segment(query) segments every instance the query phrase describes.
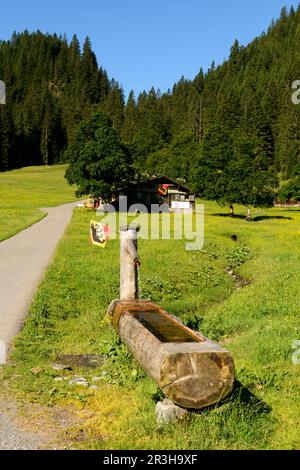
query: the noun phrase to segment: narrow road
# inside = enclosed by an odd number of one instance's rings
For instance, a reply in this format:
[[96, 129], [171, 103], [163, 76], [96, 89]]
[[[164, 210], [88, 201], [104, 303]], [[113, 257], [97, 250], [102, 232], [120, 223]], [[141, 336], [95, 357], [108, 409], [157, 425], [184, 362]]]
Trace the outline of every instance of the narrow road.
[[33, 295], [42, 276], [52, 257], [58, 242], [62, 236], [70, 220], [73, 209], [78, 203], [74, 202], [69, 204], [62, 205], [54, 208], [44, 209], [48, 214], [43, 220], [28, 228], [22, 231], [15, 236], [0, 243], [0, 362], [4, 363], [2, 349], [8, 349], [12, 339], [19, 332], [31, 301]]

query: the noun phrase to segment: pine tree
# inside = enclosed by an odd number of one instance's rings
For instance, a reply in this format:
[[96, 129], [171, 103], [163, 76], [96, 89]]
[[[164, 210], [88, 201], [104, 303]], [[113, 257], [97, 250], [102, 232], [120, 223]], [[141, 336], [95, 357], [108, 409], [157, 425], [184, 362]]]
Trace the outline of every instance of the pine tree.
[[98, 73], [99, 75], [97, 60], [95, 55], [92, 50], [90, 38], [86, 37], [83, 47], [82, 59], [81, 70], [81, 80], [82, 92], [84, 99], [88, 100], [88, 102], [93, 103], [98, 102], [99, 96], [99, 86]]
[[124, 99], [124, 93], [122, 88], [116, 80], [112, 79], [110, 85], [108, 93], [105, 99], [100, 106], [100, 110], [104, 112], [108, 115], [112, 122], [115, 129], [121, 131], [123, 125], [124, 117], [124, 108], [125, 104]]
[[133, 89], [129, 94], [125, 109], [124, 110], [124, 120], [121, 133], [122, 140], [127, 147], [131, 149], [133, 140], [138, 128], [137, 117], [137, 108]]

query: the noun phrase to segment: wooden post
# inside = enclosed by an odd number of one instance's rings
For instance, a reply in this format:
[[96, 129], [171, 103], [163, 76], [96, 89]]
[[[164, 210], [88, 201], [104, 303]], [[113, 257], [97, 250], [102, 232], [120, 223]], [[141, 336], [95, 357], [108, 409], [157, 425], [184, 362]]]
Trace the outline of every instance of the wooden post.
[[251, 222], [251, 210], [252, 209], [248, 208], [246, 219], [248, 222]]
[[122, 227], [120, 230], [120, 300], [131, 300], [138, 299], [139, 292], [138, 291], [138, 268], [140, 264], [137, 249], [137, 239], [138, 227]]

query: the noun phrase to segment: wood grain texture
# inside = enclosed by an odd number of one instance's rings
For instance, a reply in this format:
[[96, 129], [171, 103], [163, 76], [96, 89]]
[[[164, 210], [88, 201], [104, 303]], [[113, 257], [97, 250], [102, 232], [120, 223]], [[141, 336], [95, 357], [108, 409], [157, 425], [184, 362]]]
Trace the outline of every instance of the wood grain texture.
[[[206, 338], [200, 333], [191, 330], [165, 311], [151, 302], [134, 300], [125, 302], [117, 301], [111, 304], [109, 311], [115, 328], [122, 340], [145, 371], [156, 383], [170, 400], [176, 404], [185, 408], [198, 409], [214, 404], [226, 397], [232, 390], [235, 378], [233, 359], [228, 351]], [[139, 320], [141, 311], [144, 316], [149, 312], [166, 317], [176, 328], [180, 328], [192, 336], [194, 342], [168, 342], [159, 340], [155, 331], [151, 331]]]
[[137, 249], [137, 232], [133, 229], [129, 229], [125, 228], [120, 230], [120, 298], [123, 300], [133, 300], [138, 298], [138, 267], [136, 263], [139, 259]]

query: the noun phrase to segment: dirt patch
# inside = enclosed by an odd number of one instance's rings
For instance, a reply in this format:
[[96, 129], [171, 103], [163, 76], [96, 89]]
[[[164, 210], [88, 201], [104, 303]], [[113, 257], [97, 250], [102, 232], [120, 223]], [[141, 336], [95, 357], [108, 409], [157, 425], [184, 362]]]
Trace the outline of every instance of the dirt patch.
[[85, 367], [94, 368], [99, 367], [103, 365], [105, 361], [105, 356], [94, 354], [84, 354], [80, 355], [62, 355], [58, 356], [58, 361], [63, 365], [71, 368], [76, 367]]
[[231, 268], [226, 268], [225, 271], [226, 275], [227, 274], [233, 279], [234, 283], [236, 289], [241, 289], [250, 285], [251, 283], [251, 281], [234, 272], [235, 271]]
[[76, 439], [71, 438], [78, 433], [82, 425], [82, 420], [71, 409], [63, 408], [59, 406], [47, 407], [41, 405], [20, 400], [13, 399], [8, 396], [0, 396], [0, 450], [61, 450], [72, 449]]

